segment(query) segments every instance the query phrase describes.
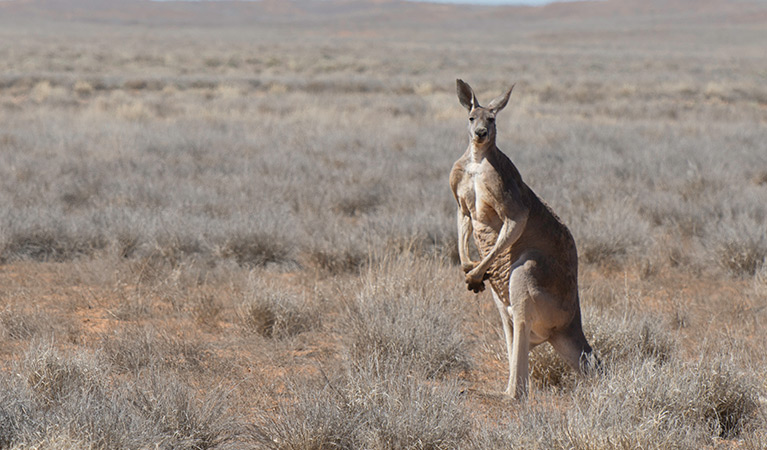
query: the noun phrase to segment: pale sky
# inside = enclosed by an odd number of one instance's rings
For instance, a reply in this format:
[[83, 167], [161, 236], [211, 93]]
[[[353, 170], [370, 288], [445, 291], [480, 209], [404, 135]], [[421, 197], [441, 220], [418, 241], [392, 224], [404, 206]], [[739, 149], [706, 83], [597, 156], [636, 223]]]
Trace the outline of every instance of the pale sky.
[[474, 4], [496, 5], [509, 4], [541, 5], [558, 1], [576, 1], [574, 0], [409, 0], [412, 1], [424, 1], [438, 3], [451, 3]]

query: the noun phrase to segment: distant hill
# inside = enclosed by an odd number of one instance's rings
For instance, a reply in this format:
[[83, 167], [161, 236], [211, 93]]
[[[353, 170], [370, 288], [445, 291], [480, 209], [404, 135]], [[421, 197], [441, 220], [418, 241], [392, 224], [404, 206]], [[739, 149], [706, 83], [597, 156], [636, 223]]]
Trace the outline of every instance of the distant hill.
[[193, 25], [212, 26], [243, 25], [259, 23], [352, 22], [358, 25], [373, 24], [390, 24], [394, 26], [405, 24], [454, 23], [458, 26], [475, 26], [501, 22], [505, 24], [526, 23], [533, 21], [568, 21], [612, 19], [635, 19], [670, 20], [685, 23], [701, 23], [742, 24], [767, 22], [767, 4], [762, 1], [702, 0], [615, 0], [556, 3], [543, 6], [487, 6], [423, 3], [394, 0], [266, 0], [252, 2], [230, 1], [210, 2], [127, 0], [0, 0], [0, 20], [13, 20], [39, 18], [57, 21], [78, 21], [112, 23], [143, 23], [151, 25]]

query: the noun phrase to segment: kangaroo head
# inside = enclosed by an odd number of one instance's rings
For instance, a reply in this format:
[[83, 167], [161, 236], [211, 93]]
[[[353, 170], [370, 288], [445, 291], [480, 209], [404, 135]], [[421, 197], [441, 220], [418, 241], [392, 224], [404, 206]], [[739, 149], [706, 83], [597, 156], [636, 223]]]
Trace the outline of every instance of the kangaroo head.
[[495, 142], [496, 134], [496, 127], [495, 120], [496, 114], [506, 106], [514, 86], [513, 84], [507, 92], [492, 100], [486, 107], [482, 107], [478, 102], [476, 97], [471, 87], [463, 81], [459, 79], [457, 81], [457, 93], [460, 103], [469, 111], [469, 133], [471, 141], [475, 144], [480, 145], [491, 144]]

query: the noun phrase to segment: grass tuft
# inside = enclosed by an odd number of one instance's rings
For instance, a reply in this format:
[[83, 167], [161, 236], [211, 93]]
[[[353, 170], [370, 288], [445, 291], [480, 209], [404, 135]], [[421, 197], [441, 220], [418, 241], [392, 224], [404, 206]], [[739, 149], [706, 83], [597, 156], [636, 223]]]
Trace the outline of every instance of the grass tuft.
[[299, 295], [283, 292], [265, 282], [251, 280], [250, 285], [246, 293], [246, 298], [237, 311], [240, 324], [247, 330], [267, 338], [281, 339], [290, 337], [321, 326], [320, 315], [316, 308]]
[[50, 317], [39, 312], [33, 313], [28, 313], [15, 310], [7, 309], [0, 312], [0, 336], [4, 335], [13, 340], [29, 340], [46, 332], [51, 330]]
[[240, 266], [252, 268], [264, 266], [270, 263], [280, 263], [292, 261], [290, 246], [279, 237], [272, 234], [258, 232], [239, 234], [228, 238], [221, 248], [219, 252], [222, 257], [234, 259]]
[[23, 362], [16, 369], [16, 375], [0, 371], [0, 445], [6, 448], [82, 448], [101, 450], [116, 448], [149, 448], [207, 449], [218, 448], [236, 438], [237, 419], [229, 412], [228, 406], [231, 402], [225, 392], [220, 389], [208, 389], [203, 394], [174, 374], [156, 366], [149, 367], [133, 380], [111, 372], [111, 366], [90, 353], [82, 352], [69, 356], [48, 344], [37, 344], [30, 347]]
[[324, 246], [315, 245], [307, 251], [307, 261], [309, 266], [316, 267], [325, 273], [335, 275], [347, 273], [348, 274], [354, 274], [359, 273], [367, 259], [367, 254], [355, 248], [334, 246]]
[[339, 389], [339, 383], [344, 383], [344, 380], [335, 380], [331, 382], [303, 382], [290, 385], [290, 393], [294, 400], [289, 403], [281, 403], [275, 411], [262, 411], [257, 414], [255, 421], [248, 430], [251, 439], [264, 448], [276, 450], [349, 449], [355, 448], [355, 434], [364, 423], [364, 419], [353, 407], [348, 400], [345, 392]]
[[374, 212], [377, 207], [382, 203], [384, 197], [384, 193], [381, 186], [375, 186], [369, 189], [355, 191], [350, 194], [345, 195], [335, 202], [333, 210], [347, 217], [355, 217]]
[[178, 337], [156, 330], [150, 326], [129, 325], [112, 333], [103, 335], [100, 348], [106, 360], [110, 362], [115, 371], [137, 374], [148, 369], [165, 368], [183, 371], [191, 371], [198, 372], [203, 371], [210, 356], [209, 350], [206, 345], [188, 336]]
[[358, 296], [347, 304], [343, 324], [347, 347], [352, 361], [381, 360], [408, 360], [432, 376], [442, 375], [454, 370], [467, 370], [470, 366], [468, 345], [461, 331], [460, 315], [450, 297], [441, 296], [436, 286], [438, 278], [435, 261], [427, 259], [416, 259], [412, 255], [386, 257], [365, 275], [362, 289]]
[[48, 229], [32, 227], [28, 229], [16, 231], [6, 238], [3, 249], [0, 253], [0, 261], [7, 262], [13, 259], [29, 259], [37, 261], [49, 261], [62, 262], [93, 254], [98, 250], [105, 248], [108, 244], [106, 239], [98, 234], [91, 236], [83, 234], [78, 234], [61, 229]]
[[229, 400], [225, 392], [215, 388], [207, 389], [207, 393], [201, 398], [197, 398], [196, 389], [168, 373], [154, 372], [148, 377], [142, 377], [142, 381], [129, 393], [138, 413], [156, 428], [163, 438], [160, 442], [163, 447], [206, 450], [216, 448], [234, 439], [232, 418], [228, 411]]
[[434, 449], [459, 448], [471, 433], [471, 424], [459, 389], [452, 385], [432, 385], [422, 379], [423, 374], [408, 374], [398, 362], [379, 363], [374, 360], [362, 366], [353, 366], [343, 375], [317, 383], [297, 383], [292, 385], [291, 392], [294, 401], [280, 404], [275, 413], [260, 413], [251, 431], [253, 438], [267, 449], [322, 449], [327, 448], [350, 449], [363, 448]]
[[[591, 313], [586, 316], [584, 329], [586, 336], [605, 368], [630, 361], [649, 361], [655, 364], [662, 364], [673, 359], [676, 349], [674, 337], [662, 326], [663, 320], [657, 317], [632, 315], [616, 317], [607, 310], [597, 313]], [[548, 343], [534, 348], [530, 355], [530, 376], [540, 387], [573, 387], [578, 377]]]
[[65, 357], [55, 348], [47, 344], [38, 344], [30, 349], [25, 356], [24, 367], [26, 374], [26, 382], [30, 387], [38, 403], [47, 408], [51, 408], [59, 406], [68, 400], [70, 396], [87, 394], [91, 391], [100, 389], [105, 375], [95, 360], [90, 355], [83, 353], [73, 358]]
[[767, 241], [763, 237], [759, 239], [751, 241], [729, 241], [721, 244], [718, 249], [719, 261], [722, 266], [731, 273], [736, 276], [752, 276], [756, 274], [761, 267], [767, 265]]

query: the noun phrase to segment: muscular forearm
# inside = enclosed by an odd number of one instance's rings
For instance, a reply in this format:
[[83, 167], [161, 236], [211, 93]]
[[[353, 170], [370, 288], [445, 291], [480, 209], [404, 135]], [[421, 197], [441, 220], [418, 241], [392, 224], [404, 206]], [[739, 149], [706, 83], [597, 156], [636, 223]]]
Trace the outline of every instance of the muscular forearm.
[[509, 219], [505, 220], [500, 232], [497, 240], [493, 247], [483, 259], [482, 259], [474, 270], [477, 275], [481, 275], [485, 273], [496, 258], [511, 247], [521, 236], [525, 228], [527, 222], [528, 214], [524, 213], [515, 219]]
[[471, 263], [469, 255], [469, 241], [472, 231], [471, 216], [465, 215], [459, 206], [457, 215], [458, 225], [458, 251], [461, 264], [465, 267]]

